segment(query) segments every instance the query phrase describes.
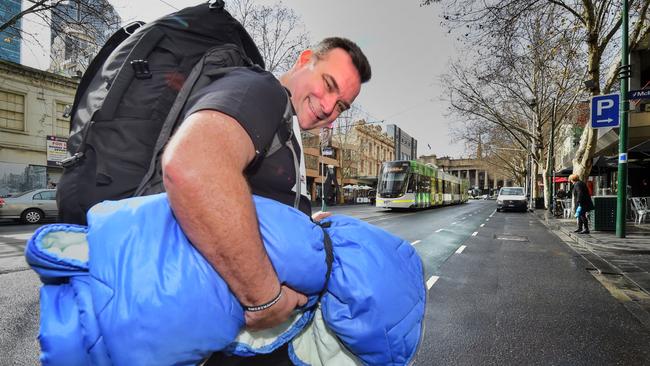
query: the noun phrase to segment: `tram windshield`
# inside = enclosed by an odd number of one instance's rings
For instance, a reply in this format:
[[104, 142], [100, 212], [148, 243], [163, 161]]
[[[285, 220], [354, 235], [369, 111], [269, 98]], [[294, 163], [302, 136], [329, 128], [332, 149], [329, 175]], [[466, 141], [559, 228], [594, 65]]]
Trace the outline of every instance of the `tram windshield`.
[[391, 198], [398, 197], [404, 194], [408, 183], [409, 162], [388, 162], [383, 164], [382, 171], [378, 184], [378, 193], [380, 197]]

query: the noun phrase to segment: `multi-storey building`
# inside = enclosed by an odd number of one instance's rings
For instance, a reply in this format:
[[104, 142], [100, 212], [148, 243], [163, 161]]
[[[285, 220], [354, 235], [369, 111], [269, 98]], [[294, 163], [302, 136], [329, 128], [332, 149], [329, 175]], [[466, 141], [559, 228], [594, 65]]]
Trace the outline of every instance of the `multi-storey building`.
[[394, 148], [394, 142], [387, 134], [383, 133], [380, 126], [368, 124], [364, 121], [357, 121], [346, 126], [340, 125], [335, 127], [330, 144], [322, 142], [321, 135], [318, 130], [303, 132], [303, 147], [305, 155], [308, 188], [314, 201], [321, 199], [322, 185], [328, 175], [333, 178], [326, 182], [336, 187], [329, 187], [336, 190], [337, 202], [348, 201], [355, 196], [366, 192], [342, 189], [346, 186], [375, 186], [383, 162], [393, 160]]
[[355, 125], [354, 132], [355, 136], [353, 146], [349, 147], [347, 156], [352, 157], [351, 151], [358, 151], [358, 156], [350, 161], [350, 164], [356, 172], [356, 176], [351, 177], [359, 182], [370, 185], [376, 186], [377, 179], [381, 171], [382, 162], [394, 160], [396, 142], [387, 134], [382, 132], [381, 126], [368, 124], [364, 121], [360, 121]]
[[121, 19], [111, 4], [105, 0], [78, 0], [60, 4], [52, 11], [51, 32], [51, 54], [52, 61], [50, 71], [67, 76], [79, 76], [84, 72], [93, 58], [99, 51], [106, 41], [121, 26]]
[[[0, 33], [0, 59], [17, 63], [20, 63], [21, 53], [21, 41], [20, 32], [22, 20], [19, 19], [15, 24]], [[21, 11], [21, 0], [3, 0], [0, 5], [0, 24], [2, 24]]]
[[394, 140], [395, 144], [394, 151], [394, 160], [417, 160], [417, 140], [413, 138], [397, 126], [398, 125], [390, 124], [387, 127], [387, 135]]
[[66, 157], [66, 144], [69, 133], [69, 120], [63, 114], [74, 99], [77, 82], [69, 78], [20, 65], [12, 62], [0, 61], [0, 125], [0, 196], [14, 192], [55, 185], [63, 171], [56, 163]]

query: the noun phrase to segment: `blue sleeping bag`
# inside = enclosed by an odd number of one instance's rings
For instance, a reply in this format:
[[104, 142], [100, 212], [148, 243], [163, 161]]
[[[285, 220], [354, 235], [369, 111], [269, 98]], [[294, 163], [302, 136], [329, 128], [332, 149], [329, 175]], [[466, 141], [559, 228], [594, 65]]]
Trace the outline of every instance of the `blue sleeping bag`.
[[[254, 197], [261, 235], [267, 252], [281, 281], [309, 297], [307, 305], [278, 327], [260, 332], [246, 332], [242, 307], [218, 274], [190, 243], [177, 223], [164, 194], [98, 203], [88, 214], [88, 227], [56, 223], [41, 227], [30, 240], [26, 249], [27, 261], [42, 279], [40, 340], [43, 365], [152, 365], [197, 364], [217, 350], [245, 356], [271, 352], [289, 341], [292, 360], [298, 364], [327, 363], [318, 347], [332, 349], [337, 344], [343, 356], [327, 358], [343, 360], [351, 364], [402, 365], [412, 361], [421, 338], [426, 296], [421, 260], [410, 244], [372, 225], [344, 216], [331, 216], [320, 227], [299, 211], [269, 199]], [[324, 229], [331, 238], [334, 256], [330, 278], [326, 281], [327, 267], [324, 246]], [[326, 291], [319, 297], [327, 281]]]

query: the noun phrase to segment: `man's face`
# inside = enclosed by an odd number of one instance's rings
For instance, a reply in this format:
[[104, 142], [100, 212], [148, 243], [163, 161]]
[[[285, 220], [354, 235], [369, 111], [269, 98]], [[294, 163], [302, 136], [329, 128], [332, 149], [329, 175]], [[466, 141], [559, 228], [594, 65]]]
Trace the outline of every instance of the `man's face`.
[[292, 96], [292, 102], [297, 115], [300, 126], [303, 130], [323, 127], [331, 125], [341, 112], [348, 109], [360, 91], [360, 76], [353, 64], [350, 56], [344, 50], [336, 48], [328, 52], [322, 57], [318, 58], [309, 50], [302, 53], [296, 65], [294, 66], [295, 70], [287, 84]]

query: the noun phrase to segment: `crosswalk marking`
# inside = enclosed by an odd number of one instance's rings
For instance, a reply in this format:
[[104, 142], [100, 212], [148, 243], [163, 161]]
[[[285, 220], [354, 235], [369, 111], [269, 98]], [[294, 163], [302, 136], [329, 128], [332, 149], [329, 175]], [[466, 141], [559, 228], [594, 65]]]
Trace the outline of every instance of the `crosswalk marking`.
[[438, 233], [444, 230], [442, 228], [437, 230], [434, 232]]
[[24, 233], [20, 234], [10, 234], [0, 235], [0, 237], [13, 239], [20, 240], [27, 240], [31, 238], [33, 234], [34, 233]]
[[474, 232], [473, 231], [472, 236], [477, 236], [478, 232]]
[[467, 246], [463, 245], [461, 246], [457, 249], [455, 253], [457, 254], [461, 254], [464, 250], [466, 247]]
[[486, 225], [484, 223], [480, 225], [480, 227], [484, 227]]
[[415, 245], [421, 242], [421, 240], [417, 240], [415, 241], [414, 241], [410, 244]]
[[439, 276], [432, 276], [426, 281], [427, 289], [430, 289], [436, 282], [439, 278]]

